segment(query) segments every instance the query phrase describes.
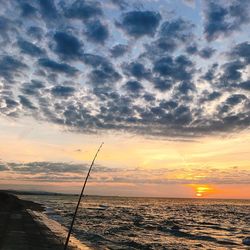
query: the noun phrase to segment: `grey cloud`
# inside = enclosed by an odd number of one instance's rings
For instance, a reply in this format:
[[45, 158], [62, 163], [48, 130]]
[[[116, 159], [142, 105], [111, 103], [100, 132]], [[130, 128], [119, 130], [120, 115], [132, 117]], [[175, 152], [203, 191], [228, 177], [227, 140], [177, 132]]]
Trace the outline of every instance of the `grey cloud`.
[[239, 94], [235, 94], [231, 95], [231, 96], [227, 98], [226, 103], [229, 105], [234, 106], [242, 102], [242, 101], [247, 99], [245, 95]]
[[110, 49], [110, 51], [111, 53], [114, 58], [120, 57], [124, 55], [128, 50], [128, 46], [123, 44], [118, 44], [114, 46]]
[[27, 41], [20, 39], [17, 43], [22, 53], [27, 54], [31, 56], [37, 57], [41, 56], [45, 54], [45, 51], [44, 50], [40, 48], [36, 45]]
[[194, 91], [195, 90], [195, 86], [194, 84], [190, 82], [184, 81], [185, 82], [181, 82], [178, 87], [178, 90], [183, 94], [187, 95], [190, 91]]
[[143, 88], [142, 84], [141, 83], [137, 81], [131, 81], [133, 80], [129, 81], [124, 85], [124, 88], [128, 91], [132, 93], [139, 93]]
[[38, 0], [38, 2], [40, 6], [42, 16], [46, 19], [50, 20], [54, 19], [55, 21], [56, 19], [58, 15], [58, 14], [55, 3], [54, 4], [54, 0]]
[[242, 82], [239, 84], [239, 88], [250, 91], [250, 81], [246, 81]]
[[121, 22], [117, 22], [117, 25], [124, 30], [127, 34], [136, 38], [138, 38], [146, 35], [148, 36], [152, 36], [154, 35], [159, 24], [161, 19], [161, 15], [159, 13], [151, 11], [131, 11], [124, 14], [123, 14]]
[[75, 90], [73, 87], [67, 86], [56, 86], [52, 88], [51, 92], [54, 96], [61, 97], [65, 97], [72, 96], [74, 94]]
[[153, 80], [153, 84], [155, 88], [163, 92], [168, 90], [172, 88], [173, 84], [173, 82], [171, 80], [162, 78], [154, 78]]
[[230, 55], [234, 58], [236, 57], [244, 59], [244, 63], [246, 64], [250, 64], [250, 43], [248, 42], [242, 42], [244, 43], [237, 44], [230, 53]]
[[21, 103], [23, 107], [33, 110], [37, 109], [28, 98], [22, 95], [19, 95], [20, 103]]
[[56, 53], [64, 59], [80, 59], [83, 53], [82, 44], [76, 37], [69, 33], [65, 32], [56, 32], [54, 35], [54, 39], [56, 43], [56, 46], [54, 50]]
[[[222, 170], [218, 167], [207, 166], [206, 168], [196, 168], [191, 166], [187, 169], [182, 167], [176, 168], [157, 168], [153, 169], [133, 168], [112, 168], [96, 165], [93, 169], [92, 175], [90, 181], [99, 182], [125, 183], [166, 184], [200, 184], [204, 183], [217, 184], [243, 184], [241, 183], [249, 184], [249, 171], [241, 167], [230, 167], [224, 170]], [[55, 182], [59, 181], [63, 182], [76, 181], [82, 181], [82, 177], [87, 171], [89, 166], [85, 164], [81, 164], [62, 162], [31, 162], [23, 164], [15, 163], [0, 163], [0, 170], [15, 173], [18, 180], [34, 180], [42, 182]], [[192, 177], [191, 179], [179, 178], [180, 173]], [[203, 176], [197, 178], [197, 174], [201, 176], [201, 172]]]
[[[194, 36], [193, 31], [194, 26], [192, 23], [181, 18], [166, 21], [161, 24], [160, 29], [157, 35], [157, 39], [150, 43], [149, 44], [145, 44], [146, 52], [147, 56], [153, 57], [153, 58], [158, 55], [161, 56], [164, 54], [170, 53], [174, 53], [180, 46], [188, 44], [193, 43]], [[188, 51], [191, 51], [190, 47]]]
[[17, 102], [14, 100], [8, 97], [4, 97], [6, 98], [4, 99], [8, 109], [9, 108], [11, 108], [9, 109], [14, 108], [18, 106], [18, 102]]
[[0, 27], [1, 33], [0, 31], [0, 36], [2, 39], [1, 43], [4, 44], [10, 43], [10, 37], [11, 33], [18, 33], [17, 30], [15, 22], [14, 22], [10, 19], [4, 16], [0, 16]]
[[147, 57], [151, 59], [151, 60], [156, 58], [160, 56], [167, 55], [174, 52], [178, 47], [177, 43], [174, 40], [162, 37], [161, 37], [149, 44], [145, 44], [145, 47], [146, 51], [143, 55], [147, 58]]
[[10, 56], [4, 56], [0, 57], [0, 76], [1, 76], [7, 80], [7, 81], [11, 81], [17, 73], [18, 74], [22, 72], [20, 71], [27, 68], [27, 65], [20, 61]]
[[28, 28], [27, 33], [29, 36], [38, 40], [41, 40], [43, 36], [43, 29], [39, 27], [35, 26], [32, 26]]
[[93, 20], [86, 24], [86, 31], [85, 33], [88, 39], [89, 40], [93, 42], [102, 44], [108, 39], [109, 35], [109, 31], [107, 27], [107, 25], [102, 24], [100, 20]]
[[180, 18], [177, 19], [173, 20], [164, 22], [161, 26], [160, 28], [159, 35], [168, 39], [180, 40], [180, 41], [184, 42], [189, 40], [193, 37], [192, 30], [194, 27], [195, 26], [188, 21], [186, 21]]
[[89, 83], [95, 86], [96, 85], [103, 84], [107, 83], [112, 84], [119, 80], [121, 77], [120, 75], [115, 69], [111, 62], [106, 58], [99, 56], [91, 54], [84, 54], [83, 59], [86, 64], [89, 65], [94, 68], [88, 75], [89, 79]]
[[207, 59], [211, 58], [215, 52], [216, 50], [210, 47], [207, 47], [203, 48], [203, 49], [199, 51], [199, 54], [202, 58]]
[[223, 4], [219, 1], [210, 0], [206, 2], [205, 16], [204, 33], [207, 40], [210, 41], [217, 39], [219, 37], [227, 36], [231, 35], [235, 31], [239, 31], [242, 27], [242, 25], [248, 23], [250, 19], [249, 10], [249, 1], [245, 0], [239, 1], [232, 1], [227, 5]]
[[132, 62], [132, 63], [125, 65], [124, 66], [124, 70], [127, 75], [132, 76], [138, 79], [149, 79], [151, 77], [151, 73], [149, 69], [146, 69], [142, 63], [136, 62]]
[[193, 70], [193, 64], [186, 56], [182, 55], [179, 56], [175, 58], [168, 56], [161, 58], [154, 63], [154, 72], [159, 74], [160, 76], [167, 77], [175, 81], [189, 80], [192, 78]]
[[210, 82], [211, 81], [215, 79], [216, 79], [215, 75], [218, 68], [218, 64], [216, 63], [212, 65], [202, 77], [204, 79]]
[[59, 63], [48, 58], [42, 58], [38, 60], [38, 64], [46, 69], [47, 69], [53, 72], [53, 71], [55, 72], [64, 73], [73, 76], [74, 74], [75, 76], [78, 71], [76, 68], [64, 63]]
[[245, 66], [242, 62], [237, 60], [238, 61], [235, 61], [229, 62], [223, 65], [223, 67], [224, 71], [222, 77], [221, 75], [221, 80], [227, 84], [229, 83], [227, 82], [231, 82], [235, 83], [235, 81], [239, 81], [241, 78], [242, 74], [240, 70], [244, 68]]
[[87, 165], [81, 164], [60, 163], [50, 162], [32, 162], [24, 164], [16, 163], [8, 163], [9, 166], [12, 171], [27, 173], [31, 174], [44, 173], [50, 174], [52, 173], [56, 174], [57, 173], [68, 173], [66, 172], [75, 173], [81, 173], [87, 170]]
[[70, 18], [74, 18], [83, 20], [87, 20], [93, 17], [100, 16], [103, 14], [100, 3], [96, 1], [80, 0], [76, 0], [72, 5], [65, 9], [65, 13], [66, 17]]
[[31, 82], [29, 83], [23, 83], [21, 89], [22, 93], [26, 94], [27, 95], [38, 95], [36, 94], [40, 91], [39, 90], [44, 88], [45, 86], [41, 81], [37, 80], [31, 80]]
[[37, 13], [37, 9], [33, 6], [28, 3], [23, 3], [20, 5], [21, 11], [22, 13], [20, 14], [24, 17], [30, 17], [36, 14]]
[[4, 171], [9, 170], [6, 165], [6, 164], [0, 162], [0, 171]]
[[[80, 0], [64, 1], [40, 1], [31, 2], [24, 0], [14, 4], [2, 4], [2, 17], [0, 17], [0, 52], [0, 112], [5, 115], [22, 118], [23, 115], [30, 115], [36, 119], [61, 125], [67, 130], [82, 133], [93, 133], [109, 131], [124, 131], [130, 133], [159, 137], [174, 137], [178, 139], [221, 133], [236, 132], [249, 127], [249, 80], [247, 76], [250, 46], [248, 41], [243, 42], [243, 24], [247, 24], [246, 16], [236, 16], [245, 1], [233, 1], [224, 5], [214, 1], [215, 9], [206, 8], [205, 18], [206, 36], [210, 43], [206, 44], [202, 39], [200, 26], [196, 26], [189, 21], [172, 13], [158, 13], [157, 5], [152, 2], [154, 9], [144, 10], [150, 4], [140, 5], [123, 5], [124, 1], [112, 1], [121, 6], [117, 8], [110, 2]], [[229, 44], [238, 43], [231, 48], [222, 48], [211, 42], [217, 38], [228, 37], [231, 33], [242, 28], [240, 35], [228, 41]], [[233, 25], [231, 30], [224, 31], [219, 28], [229, 24]], [[214, 63], [218, 58], [213, 57], [216, 47], [220, 61]], [[215, 30], [210, 30], [212, 24], [218, 24]], [[108, 14], [115, 9], [116, 15]], [[250, 4], [245, 4], [246, 10]], [[200, 57], [204, 58], [200, 64]], [[222, 16], [218, 15], [222, 10]]]
[[203, 97], [202, 102], [209, 101], [213, 101], [217, 99], [222, 96], [222, 93], [215, 91], [214, 91], [210, 93], [207, 91], [206, 91], [203, 93], [205, 97]]
[[197, 44], [192, 44], [186, 47], [186, 52], [191, 55], [198, 53], [198, 48]]

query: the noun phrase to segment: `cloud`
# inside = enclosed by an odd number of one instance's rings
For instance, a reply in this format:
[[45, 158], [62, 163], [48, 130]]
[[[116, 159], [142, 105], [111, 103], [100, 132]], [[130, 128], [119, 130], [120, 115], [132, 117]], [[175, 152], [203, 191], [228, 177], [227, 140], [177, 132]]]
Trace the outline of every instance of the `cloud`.
[[114, 5], [119, 7], [121, 10], [125, 10], [129, 5], [129, 3], [125, 0], [111, 0], [112, 4], [114, 4]]
[[244, 43], [237, 44], [230, 53], [230, 54], [233, 58], [238, 57], [243, 59], [245, 64], [250, 64], [250, 43], [248, 42], [242, 42]]
[[249, 9], [249, 1], [245, 0], [239, 1], [233, 1], [228, 4], [223, 4], [219, 1], [210, 0], [206, 1], [205, 16], [204, 33], [207, 40], [210, 41], [214, 40], [220, 37], [226, 37], [230, 36], [233, 32], [241, 30], [243, 25], [249, 22], [250, 18]]
[[8, 81], [12, 81], [15, 75], [17, 74], [21, 74], [21, 71], [27, 68], [28, 66], [22, 62], [10, 56], [3, 56], [1, 57], [0, 58], [0, 75]]
[[155, 88], [155, 89], [159, 90], [163, 92], [168, 90], [172, 88], [173, 84], [173, 82], [171, 80], [162, 78], [154, 78], [153, 80], [153, 84]]
[[49, 162], [29, 162], [25, 164], [11, 162], [13, 163], [8, 163], [8, 165], [12, 171], [31, 174], [46, 173], [46, 174], [67, 173], [81, 173], [87, 170], [88, 166], [84, 164], [73, 164], [67, 163], [61, 162], [63, 163]]
[[56, 86], [52, 88], [51, 91], [52, 95], [56, 96], [57, 97], [65, 97], [72, 96], [74, 94], [75, 90], [73, 87], [65, 86]]
[[4, 162], [3, 164], [0, 160], [0, 171], [4, 171], [9, 170], [6, 165]]
[[56, 20], [56, 19], [58, 15], [55, 3], [54, 4], [54, 0], [38, 0], [39, 6], [40, 4], [41, 13], [44, 18], [45, 19], [49, 20], [52, 19]]
[[132, 76], [138, 79], [149, 79], [151, 75], [151, 72], [147, 69], [146, 69], [142, 63], [137, 62], [133, 62], [127, 65], [124, 65], [124, 69], [125, 73], [129, 76]]
[[167, 77], [171, 80], [176, 81], [180, 81], [189, 80], [192, 78], [193, 68], [193, 63], [185, 56], [184, 55], [180, 55], [179, 57], [173, 58], [170, 56], [163, 57], [156, 61], [155, 61], [153, 70], [156, 73], [160, 76], [165, 77]]
[[129, 81], [124, 85], [124, 88], [128, 91], [132, 93], [139, 93], [143, 88], [142, 84], [141, 83], [137, 81], [131, 81], [133, 80]]
[[159, 13], [151, 11], [131, 11], [124, 14], [123, 14], [121, 22], [117, 22], [117, 25], [122, 29], [129, 35], [133, 37], [138, 38], [146, 35], [147, 36], [154, 36], [154, 35], [159, 24], [161, 19], [161, 15]]
[[64, 73], [72, 76], [76, 74], [78, 70], [75, 68], [67, 64], [63, 63], [59, 63], [52, 60], [48, 58], [42, 58], [38, 60], [38, 64], [44, 68], [49, 70], [53, 72]]
[[70, 8], [65, 9], [65, 16], [69, 18], [81, 19], [82, 20], [87, 20], [94, 17], [101, 16], [102, 14], [103, 13], [99, 2], [95, 1], [77, 0], [69, 7]]
[[35, 26], [32, 26], [27, 29], [27, 33], [30, 37], [35, 39], [40, 40], [43, 38], [43, 29], [39, 27]]
[[181, 18], [176, 18], [168, 20], [162, 23], [158, 32], [156, 40], [155, 40], [150, 43], [144, 45], [146, 49], [145, 56], [150, 58], [154, 58], [158, 56], [163, 56], [164, 54], [166, 55], [174, 53], [177, 49], [181, 47], [186, 46], [189, 44], [194, 43], [193, 41], [194, 37], [193, 30], [195, 26], [189, 21], [185, 20]]
[[242, 82], [239, 84], [239, 88], [241, 88], [245, 90], [248, 90], [249, 92], [250, 88], [250, 81], [244, 81], [246, 82]]
[[207, 71], [202, 77], [204, 79], [210, 82], [211, 81], [215, 79], [216, 79], [216, 75], [215, 77], [218, 68], [218, 64], [216, 63], [214, 63]]
[[54, 35], [54, 39], [56, 43], [56, 46], [54, 50], [56, 53], [64, 59], [77, 59], [81, 58], [82, 54], [83, 54], [82, 45], [80, 41], [74, 36], [68, 33], [64, 32], [56, 32]]
[[164, 53], [170, 53], [174, 52], [177, 48], [178, 46], [175, 40], [166, 38], [164, 37], [160, 37], [159, 39], [155, 40], [152, 44], [148, 45], [146, 45], [146, 47], [149, 52], [149, 54], [154, 55], [152, 56], [158, 55], [162, 55]]
[[33, 16], [37, 13], [37, 9], [33, 6], [27, 3], [22, 3], [20, 7], [21, 7], [22, 14], [20, 14], [24, 17], [29, 17]]
[[193, 43], [193, 44], [187, 46], [186, 48], [186, 52], [191, 55], [197, 54], [198, 52], [198, 48], [197, 44]]
[[31, 56], [37, 57], [42, 56], [45, 54], [45, 51], [34, 44], [24, 40], [19, 40], [17, 43], [22, 53], [27, 54]]
[[226, 99], [226, 103], [232, 106], [234, 106], [242, 102], [242, 101], [247, 99], [245, 95], [239, 94], [234, 94], [232, 95]]
[[31, 102], [28, 98], [22, 95], [19, 95], [20, 103], [21, 103], [23, 107], [33, 110], [37, 109]]
[[[196, 8], [190, 11], [195, 15], [191, 17], [187, 12], [179, 16], [180, 11], [171, 12], [171, 3], [167, 1], [162, 10], [157, 1], [142, 1], [132, 4], [122, 1], [100, 1], [76, 0], [44, 1], [40, 0], [31, 2], [26, 1], [13, 1], [13, 4], [1, 2], [0, 33], [0, 113], [20, 119], [31, 116], [35, 119], [62, 125], [64, 129], [80, 133], [123, 132], [156, 137], [173, 137], [181, 140], [210, 134], [233, 133], [249, 127], [249, 78], [250, 46], [247, 37], [249, 1], [206, 1], [204, 9]], [[225, 46], [221, 46], [221, 41], [213, 42], [217, 38], [226, 38]], [[181, 0], [178, 7], [186, 9]], [[229, 36], [237, 31], [239, 36]], [[198, 11], [205, 11], [202, 19], [202, 14]]]
[[202, 58], [207, 59], [211, 58], [214, 54], [216, 50], [210, 47], [207, 47], [203, 48], [203, 49], [199, 51], [199, 54]]
[[17, 30], [15, 22], [10, 19], [9, 18], [4, 16], [0, 16], [0, 27], [1, 31], [0, 34], [0, 38], [3, 40], [0, 42], [6, 45], [9, 41], [10, 43], [10, 31], [16, 33], [17, 33]]
[[110, 49], [111, 54], [113, 55], [111, 56], [115, 58], [123, 56], [128, 50], [128, 46], [123, 44], [118, 44], [114, 46]]
[[95, 86], [101, 84], [109, 83], [110, 84], [114, 83], [120, 79], [121, 78], [120, 74], [116, 71], [111, 62], [106, 58], [99, 56], [91, 54], [84, 54], [83, 59], [84, 62], [94, 68], [88, 75], [89, 81], [89, 83]]
[[215, 91], [211, 92], [213, 93], [209, 93], [205, 94], [208, 95], [202, 100], [205, 101], [213, 101], [222, 96], [222, 93]]
[[184, 81], [185, 82], [181, 82], [178, 87], [178, 90], [183, 94], [187, 95], [190, 91], [194, 91], [195, 90], [195, 86], [194, 84], [190, 82]]
[[37, 80], [31, 80], [31, 82], [29, 83], [23, 83], [21, 89], [22, 93], [24, 93], [26, 95], [37, 95], [39, 91], [40, 90], [44, 88], [45, 86], [41, 81]]
[[100, 20], [94, 20], [86, 24], [86, 31], [85, 33], [88, 39], [93, 42], [97, 43], [101, 43], [102, 44], [107, 40], [109, 36], [109, 32], [107, 27], [108, 26], [101, 23]]
[[18, 102], [17, 102], [10, 98], [6, 97], [5, 98], [5, 102], [7, 106], [7, 108], [12, 109], [10, 108], [14, 108], [18, 106]]
[[[152, 169], [136, 168], [113, 168], [97, 165], [95, 165], [90, 180], [91, 182], [110, 183], [132, 183], [136, 184], [140, 183], [149, 184], [201, 184], [205, 183], [214, 184], [249, 184], [249, 171], [242, 167], [233, 166], [222, 170], [218, 167], [208, 166], [204, 168], [196, 168], [191, 166], [187, 169], [182, 167], [176, 168], [156, 168]], [[10, 163], [0, 163], [0, 170], [5, 172], [4, 180], [11, 180], [15, 173], [15, 179], [27, 181], [34, 180], [38, 182], [82, 182], [82, 178], [86, 174], [89, 167], [87, 164], [82, 164], [62, 162], [37, 162], [17, 163], [14, 162]]]
[[192, 30], [194, 27], [195, 26], [188, 21], [183, 20], [182, 18], [179, 18], [174, 20], [169, 21], [165, 21], [161, 26], [160, 29], [159, 34], [161, 37], [165, 37], [169, 39], [179, 40], [180, 41], [184, 42], [190, 40], [191, 37], [192, 39]]
[[233, 81], [233, 82], [238, 81], [240, 80], [242, 75], [241, 71], [245, 66], [242, 62], [237, 60], [238, 61], [235, 61], [229, 62], [223, 65], [224, 72], [221, 78], [225, 83], [226, 84], [228, 84], [228, 82]]

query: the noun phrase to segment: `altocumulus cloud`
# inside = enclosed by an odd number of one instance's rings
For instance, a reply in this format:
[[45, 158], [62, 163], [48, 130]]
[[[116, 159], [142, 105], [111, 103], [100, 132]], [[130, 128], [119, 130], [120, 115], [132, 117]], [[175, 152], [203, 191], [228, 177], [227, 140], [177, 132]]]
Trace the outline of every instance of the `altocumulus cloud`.
[[[112, 183], [156, 184], [204, 184], [208, 183], [213, 184], [250, 184], [249, 171], [245, 168], [233, 166], [223, 170], [222, 169], [210, 166], [205, 168], [200, 168], [190, 167], [189, 169], [181, 168], [166, 169], [162, 168], [147, 169], [139, 168], [112, 168], [96, 165], [92, 173], [90, 180], [91, 182]], [[30, 162], [24, 163], [8, 162], [10, 163], [0, 162], [0, 171], [3, 179], [6, 180], [13, 180], [11, 179], [26, 181], [35, 180], [39, 182], [82, 182], [83, 175], [87, 174], [88, 168], [88, 164], [82, 164], [58, 162]]]
[[249, 98], [250, 85], [249, 81], [250, 45], [246, 38], [249, 31], [249, 1], [245, 0], [236, 1], [214, 0], [204, 1], [195, 8], [190, 8], [190, 3], [195, 7], [195, 1], [182, 1], [183, 8], [188, 8], [191, 14], [179, 16], [173, 3], [159, 0], [165, 8], [160, 8], [158, 3], [153, 1], [142, 1], [108, 0], [100, 1], [78, 0], [67, 1], [51, 0], [41, 1], [14, 0], [10, 2], [0, 2], [1, 11], [0, 22], [0, 114], [21, 119], [30, 115], [36, 119], [58, 124], [69, 130], [85, 133], [89, 132], [124, 131], [137, 134], [164, 137], [193, 137], [216, 133], [233, 132], [248, 128], [250, 123]]

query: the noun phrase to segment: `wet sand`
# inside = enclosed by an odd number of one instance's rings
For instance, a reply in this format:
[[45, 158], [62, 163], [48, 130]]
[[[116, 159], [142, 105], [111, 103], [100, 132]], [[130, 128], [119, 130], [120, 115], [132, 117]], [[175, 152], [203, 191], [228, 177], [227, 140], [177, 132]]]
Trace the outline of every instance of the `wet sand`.
[[[34, 217], [34, 213], [42, 212], [45, 209], [39, 204], [35, 203], [31, 201], [27, 201], [21, 200], [15, 196], [11, 194], [4, 192], [0, 192], [0, 250], [43, 250], [48, 249], [61, 250], [63, 249], [64, 237], [60, 237], [53, 232], [44, 224], [38, 220]], [[67, 248], [70, 250], [83, 249], [82, 247], [75, 246], [71, 246]]]

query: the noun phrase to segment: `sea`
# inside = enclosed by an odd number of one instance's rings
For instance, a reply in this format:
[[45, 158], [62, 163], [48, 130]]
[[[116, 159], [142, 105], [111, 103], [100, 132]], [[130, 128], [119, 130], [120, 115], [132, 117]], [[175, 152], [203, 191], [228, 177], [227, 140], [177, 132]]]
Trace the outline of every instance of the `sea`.
[[[108, 197], [92, 196], [84, 196], [78, 211], [73, 231], [73, 235], [79, 240], [93, 249], [112, 249], [116, 250], [121, 249], [176, 249], [180, 250], [191, 249], [249, 249], [241, 243], [243, 239], [250, 236], [250, 200], [234, 200], [200, 199], [153, 198]], [[44, 213], [51, 219], [55, 220], [65, 227], [69, 228], [78, 198], [77, 196], [65, 195], [25, 195], [20, 198], [33, 201], [44, 205], [46, 209]]]

